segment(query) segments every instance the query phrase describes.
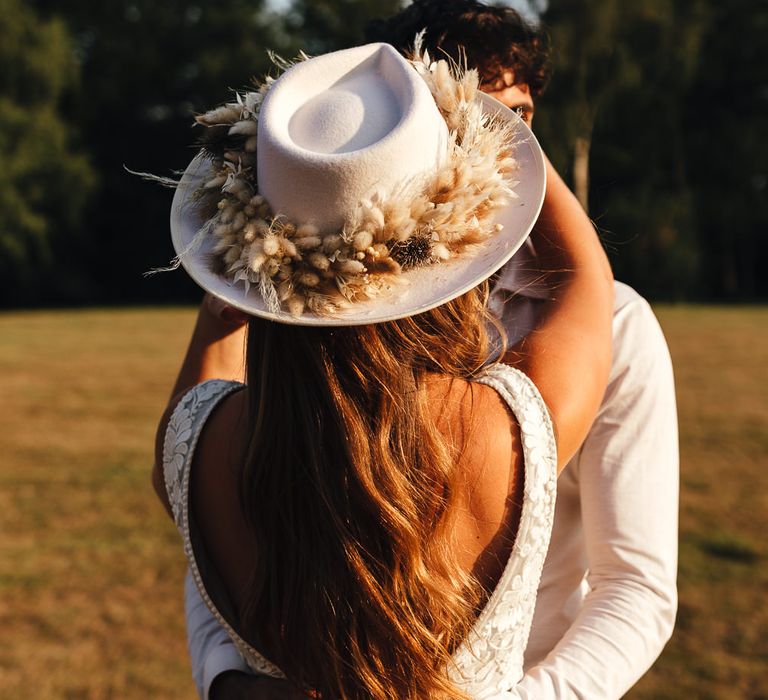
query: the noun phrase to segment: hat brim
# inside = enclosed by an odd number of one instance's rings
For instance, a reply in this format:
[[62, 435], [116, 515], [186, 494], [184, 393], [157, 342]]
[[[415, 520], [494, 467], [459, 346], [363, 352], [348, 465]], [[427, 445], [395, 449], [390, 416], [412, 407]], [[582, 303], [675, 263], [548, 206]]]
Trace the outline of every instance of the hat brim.
[[320, 315], [307, 311], [298, 317], [285, 311], [275, 312], [269, 310], [255, 285], [247, 291], [243, 282], [232, 283], [212, 270], [213, 236], [208, 237], [194, 250], [188, 249], [203, 223], [199, 210], [193, 203], [193, 194], [210, 178], [211, 162], [199, 153], [186, 169], [176, 190], [171, 209], [171, 233], [173, 246], [185, 270], [199, 286], [224, 302], [248, 314], [283, 323], [308, 326], [347, 326], [386, 322], [422, 313], [462, 295], [489, 277], [506, 263], [523, 244], [538, 218], [543, 203], [546, 185], [546, 172], [542, 151], [533, 133], [518, 115], [490, 96], [479, 93], [484, 113], [493, 114], [516, 125], [518, 137], [515, 154], [519, 167], [516, 178], [520, 183], [514, 188], [518, 198], [498, 210], [495, 219], [503, 226], [502, 230], [474, 248], [472, 254], [431, 265], [412, 269], [399, 275], [403, 283], [369, 301], [358, 302], [332, 315]]

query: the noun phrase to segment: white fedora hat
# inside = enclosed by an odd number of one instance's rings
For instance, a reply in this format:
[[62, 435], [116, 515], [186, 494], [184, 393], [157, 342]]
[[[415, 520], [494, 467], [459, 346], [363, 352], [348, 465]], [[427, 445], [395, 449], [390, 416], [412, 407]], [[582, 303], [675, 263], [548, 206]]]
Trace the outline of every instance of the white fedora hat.
[[426, 311], [461, 295], [494, 273], [519, 249], [538, 217], [544, 196], [545, 174], [543, 155], [532, 133], [515, 113], [477, 90], [476, 74], [452, 75], [444, 62], [431, 63], [426, 55], [409, 62], [388, 44], [373, 44], [300, 61], [276, 80], [198, 118], [212, 139], [189, 165], [177, 187], [171, 213], [172, 240], [180, 262], [199, 285], [223, 301], [247, 313], [282, 322], [305, 325], [356, 325], [392, 320]]

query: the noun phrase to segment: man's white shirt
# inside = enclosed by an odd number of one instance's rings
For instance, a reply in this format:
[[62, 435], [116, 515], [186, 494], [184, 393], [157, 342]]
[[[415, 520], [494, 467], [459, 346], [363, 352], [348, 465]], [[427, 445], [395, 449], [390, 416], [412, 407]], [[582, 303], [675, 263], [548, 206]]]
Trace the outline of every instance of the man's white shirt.
[[[676, 407], [671, 362], [663, 334], [647, 302], [628, 286], [616, 282], [613, 327], [613, 359], [608, 387], [598, 414], [582, 447], [558, 479], [557, 505], [551, 543], [543, 571], [526, 657], [526, 674], [520, 683], [502, 698], [526, 700], [560, 699], [607, 700], [621, 697], [655, 661], [671, 634], [676, 613], [677, 527], [679, 474]], [[246, 665], [206, 607], [188, 573], [185, 585], [185, 603], [189, 649], [197, 692], [206, 700], [213, 678], [227, 670], [249, 671]], [[542, 301], [550, 293], [533, 277], [530, 250], [522, 250], [503, 270], [492, 294], [491, 307], [501, 319], [512, 344], [532, 330]]]

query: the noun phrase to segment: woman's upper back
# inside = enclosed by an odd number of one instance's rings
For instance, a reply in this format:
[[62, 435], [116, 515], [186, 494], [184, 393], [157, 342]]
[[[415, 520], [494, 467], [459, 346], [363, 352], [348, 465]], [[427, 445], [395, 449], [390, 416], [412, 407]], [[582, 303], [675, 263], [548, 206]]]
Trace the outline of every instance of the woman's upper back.
[[[468, 689], [473, 683], [500, 690], [521, 672], [522, 655], [551, 524], [554, 497], [555, 469], [554, 440], [546, 409], [529, 379], [507, 367], [500, 366], [489, 369], [477, 383], [432, 381], [425, 387], [439, 428], [446, 439], [465, 444], [459, 465], [465, 477], [456, 524], [463, 567], [472, 571], [491, 594], [473, 630], [482, 647], [463, 645], [455, 655], [457, 679]], [[248, 583], [247, 571], [256, 563], [238, 501], [239, 463], [243, 448], [235, 436], [246, 434], [244, 392], [234, 391], [238, 386], [223, 382], [218, 388], [218, 395], [227, 394], [208, 420], [196, 420], [186, 396], [179, 405], [185, 421], [191, 414], [192, 423], [179, 425], [189, 442], [182, 465], [189, 486], [188, 471], [196, 436], [200, 436], [195, 453], [195, 475], [191, 482], [191, 515], [180, 499], [173, 512], [188, 543], [187, 552], [204, 598], [219, 613], [206, 594], [203, 576], [199, 573], [184, 516], [195, 521], [205, 550], [237, 609]], [[236, 639], [249, 662], [260, 672], [279, 672], [244, 642]], [[166, 466], [176, 452], [170, 440], [166, 440]], [[513, 551], [513, 540], [524, 500], [525, 510]], [[507, 642], [486, 646], [494, 634]], [[184, 478], [175, 491], [180, 498], [185, 494]], [[526, 455], [524, 488], [522, 453]], [[208, 411], [200, 400], [201, 414]], [[172, 418], [168, 434], [175, 431]], [[517, 424], [522, 425], [522, 442]]]
[[[508, 406], [495, 389], [483, 384], [432, 375], [424, 387], [432, 416], [443, 438], [459, 452], [460, 490], [455, 524], [456, 544], [461, 550], [460, 564], [475, 575], [487, 591], [494, 588], [509, 557], [520, 514], [523, 484], [522, 453], [517, 424]], [[244, 593], [250, 582], [249, 572], [256, 563], [246, 524], [241, 511], [239, 493], [247, 424], [247, 399], [245, 391], [237, 391], [223, 399], [207, 421], [198, 441], [194, 462], [195, 474], [191, 482], [191, 504], [206, 548], [223, 578], [230, 596], [238, 609], [242, 609]]]

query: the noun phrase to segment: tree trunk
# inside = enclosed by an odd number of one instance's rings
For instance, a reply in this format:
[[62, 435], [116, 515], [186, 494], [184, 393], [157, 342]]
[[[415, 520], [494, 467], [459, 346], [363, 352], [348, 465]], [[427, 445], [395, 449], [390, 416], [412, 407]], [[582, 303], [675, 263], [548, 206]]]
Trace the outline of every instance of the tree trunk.
[[589, 175], [589, 156], [591, 144], [591, 138], [584, 136], [580, 136], [575, 139], [574, 148], [573, 175], [574, 193], [584, 210], [588, 213]]

